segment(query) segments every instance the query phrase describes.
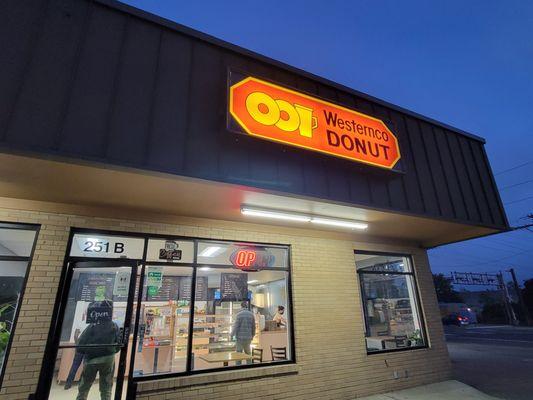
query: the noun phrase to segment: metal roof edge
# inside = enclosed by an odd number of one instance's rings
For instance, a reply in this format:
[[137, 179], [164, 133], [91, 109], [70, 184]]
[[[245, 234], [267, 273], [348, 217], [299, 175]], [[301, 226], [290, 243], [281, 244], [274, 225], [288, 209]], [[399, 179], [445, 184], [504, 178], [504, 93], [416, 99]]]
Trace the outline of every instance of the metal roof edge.
[[427, 122], [453, 132], [467, 137], [485, 144], [486, 140], [484, 138], [423, 115], [388, 102], [333, 81], [261, 54], [230, 43], [210, 35], [170, 20], [126, 4], [116, 0], [90, 0], [94, 2], [154, 23], [195, 38], [240, 54], [247, 56], [300, 75], [310, 79], [345, 92], [358, 96], [370, 101]]

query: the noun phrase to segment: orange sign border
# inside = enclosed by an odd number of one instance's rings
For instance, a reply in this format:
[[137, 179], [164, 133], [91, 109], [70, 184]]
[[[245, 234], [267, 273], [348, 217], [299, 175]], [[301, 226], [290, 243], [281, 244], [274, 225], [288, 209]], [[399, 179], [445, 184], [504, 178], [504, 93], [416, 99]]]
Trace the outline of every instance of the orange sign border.
[[[281, 143], [290, 146], [297, 147], [316, 152], [330, 155], [339, 158], [370, 165], [388, 170], [393, 170], [397, 163], [401, 158], [401, 152], [399, 142], [396, 136], [381, 119], [370, 116], [334, 103], [330, 102], [278, 85], [250, 76], [230, 86], [229, 101], [229, 110], [231, 115], [238, 123], [241, 128], [247, 133], [252, 136], [278, 143]], [[239, 87], [250, 81], [257, 81], [267, 86], [289, 92], [295, 95], [304, 97], [310, 100], [341, 109], [348, 112], [357, 114], [363, 117], [382, 123], [386, 130], [394, 139], [396, 143], [398, 152], [398, 156], [391, 165], [390, 167], [369, 161], [355, 159], [328, 151], [319, 149], [312, 147], [285, 141], [254, 133], [248, 129], [233, 110], [233, 91]]]

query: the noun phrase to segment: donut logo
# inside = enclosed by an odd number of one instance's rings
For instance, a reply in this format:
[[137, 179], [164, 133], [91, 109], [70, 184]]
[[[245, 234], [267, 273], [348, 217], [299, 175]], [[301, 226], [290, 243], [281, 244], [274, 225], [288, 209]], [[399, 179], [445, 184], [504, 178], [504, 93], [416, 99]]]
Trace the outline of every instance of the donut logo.
[[382, 120], [361, 113], [317, 98], [252, 77], [247, 77], [229, 87], [229, 109], [230, 115], [244, 133], [263, 139], [277, 142], [388, 169], [393, 169], [401, 157], [397, 138]]

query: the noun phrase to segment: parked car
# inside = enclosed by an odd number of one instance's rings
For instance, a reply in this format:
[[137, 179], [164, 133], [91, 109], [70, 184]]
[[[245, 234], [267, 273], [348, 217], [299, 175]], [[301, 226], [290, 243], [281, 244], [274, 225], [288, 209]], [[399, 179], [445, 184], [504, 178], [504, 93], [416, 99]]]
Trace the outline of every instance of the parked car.
[[442, 318], [442, 321], [443, 325], [451, 325], [462, 326], [467, 325], [471, 322], [469, 322], [469, 318], [465, 316], [463, 316], [457, 313], [452, 313]]

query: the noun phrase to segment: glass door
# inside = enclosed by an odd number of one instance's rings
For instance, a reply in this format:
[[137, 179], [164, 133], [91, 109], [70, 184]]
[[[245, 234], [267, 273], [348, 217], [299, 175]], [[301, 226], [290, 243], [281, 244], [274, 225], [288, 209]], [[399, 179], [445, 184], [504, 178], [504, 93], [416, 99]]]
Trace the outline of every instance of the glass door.
[[66, 282], [68, 294], [61, 307], [61, 325], [59, 342], [52, 381], [48, 398], [56, 400], [64, 399], [89, 400], [125, 400], [127, 385], [123, 380], [130, 375], [128, 369], [131, 348], [130, 339], [130, 331], [137, 273], [137, 263], [129, 261], [70, 262]]

